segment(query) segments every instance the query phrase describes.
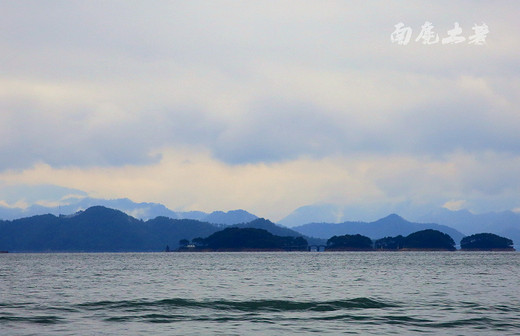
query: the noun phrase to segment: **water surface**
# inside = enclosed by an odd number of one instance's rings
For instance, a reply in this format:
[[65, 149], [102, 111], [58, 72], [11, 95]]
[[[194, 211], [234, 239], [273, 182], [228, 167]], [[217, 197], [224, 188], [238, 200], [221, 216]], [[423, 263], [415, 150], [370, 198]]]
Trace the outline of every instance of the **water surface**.
[[256, 335], [420, 334], [457, 335], [520, 335], [520, 257], [520, 253], [408, 252], [387, 253], [371, 252], [341, 252], [337, 253], [136, 253], [114, 254], [6, 254], [0, 256], [0, 330], [2, 335]]

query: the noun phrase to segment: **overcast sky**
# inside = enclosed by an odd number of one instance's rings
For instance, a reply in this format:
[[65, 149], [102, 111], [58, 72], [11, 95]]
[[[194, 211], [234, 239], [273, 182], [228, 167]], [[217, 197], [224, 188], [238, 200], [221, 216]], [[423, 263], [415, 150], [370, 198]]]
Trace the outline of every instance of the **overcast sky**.
[[[386, 208], [404, 203], [430, 207], [467, 208], [477, 213], [520, 208], [520, 2], [513, 1], [245, 1], [0, 1], [0, 205], [23, 206], [34, 203], [50, 204], [71, 193], [103, 198], [127, 197], [135, 201], [159, 202], [175, 210], [228, 210], [241, 208], [276, 221], [300, 206], [319, 203]], [[457, 44], [426, 44], [416, 40], [427, 20], [442, 40], [458, 22], [467, 41]], [[399, 21], [413, 30], [408, 45], [393, 44], [390, 37]], [[475, 28], [486, 24], [489, 29], [484, 45], [469, 44]]]

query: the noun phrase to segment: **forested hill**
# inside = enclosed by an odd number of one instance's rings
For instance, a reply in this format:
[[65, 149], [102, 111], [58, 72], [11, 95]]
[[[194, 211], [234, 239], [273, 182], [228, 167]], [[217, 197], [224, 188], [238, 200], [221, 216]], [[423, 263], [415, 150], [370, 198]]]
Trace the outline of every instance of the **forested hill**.
[[267, 231], [274, 235], [285, 237], [298, 237], [302, 236], [307, 240], [309, 244], [319, 245], [323, 245], [326, 243], [326, 239], [310, 237], [302, 234], [294, 230], [276, 224], [268, 220], [261, 218], [259, 218], [247, 223], [237, 224], [232, 227], [242, 228], [251, 228], [262, 229]]
[[[180, 239], [203, 238], [223, 229], [225, 226], [187, 219], [173, 219], [165, 217], [159, 217], [147, 221], [139, 220], [120, 211], [100, 206], [95, 206], [69, 216], [41, 215], [9, 221], [0, 221], [0, 249], [12, 252], [127, 252], [162, 251], [168, 244], [170, 248], [177, 248]], [[254, 226], [259, 225], [275, 234], [279, 234], [280, 227], [268, 221], [263, 220], [250, 225]], [[288, 229], [283, 229], [293, 232], [285, 235], [296, 236], [300, 234]]]
[[207, 223], [191, 220], [176, 220], [163, 217], [159, 217], [145, 222], [131, 217], [120, 211], [99, 206], [95, 206], [71, 216], [40, 215], [11, 221], [0, 221], [0, 250], [36, 252], [55, 251], [92, 252], [142, 251], [159, 251], [167, 245], [176, 246], [180, 238], [188, 237], [188, 238], [211, 234], [221, 229], [220, 227]]

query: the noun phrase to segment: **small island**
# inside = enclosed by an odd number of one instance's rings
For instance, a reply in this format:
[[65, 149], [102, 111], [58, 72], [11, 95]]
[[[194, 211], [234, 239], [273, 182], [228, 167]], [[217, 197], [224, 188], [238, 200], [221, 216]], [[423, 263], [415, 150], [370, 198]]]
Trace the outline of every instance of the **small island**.
[[346, 234], [341, 236], [334, 236], [327, 240], [327, 251], [369, 251], [373, 250], [373, 244], [372, 240], [368, 237], [358, 234], [354, 235], [350, 235]]
[[389, 250], [412, 251], [456, 251], [454, 240], [447, 234], [433, 229], [428, 229], [416, 232], [404, 237], [400, 235], [396, 237], [386, 237], [375, 241], [375, 249], [380, 250]]
[[253, 228], [241, 228], [231, 227], [214, 233], [206, 238], [197, 238], [193, 239], [190, 245], [186, 239], [180, 247], [178, 251], [214, 251], [218, 252], [255, 251], [307, 251], [308, 247], [308, 243], [306, 239], [302, 237], [285, 237], [274, 235], [266, 230]]
[[516, 251], [513, 247], [513, 240], [490, 233], [480, 233], [465, 237], [461, 241], [461, 250], [464, 251]]
[[454, 240], [447, 234], [436, 230], [430, 229], [420, 231], [416, 232], [409, 235], [404, 239], [404, 243], [403, 250], [418, 250], [441, 251], [456, 251]]
[[[216, 232], [205, 238], [195, 238], [190, 241], [183, 238], [179, 243], [178, 252], [199, 252], [272, 251], [312, 251], [306, 239], [302, 237], [280, 236], [275, 235], [264, 229], [230, 227], [223, 230]], [[405, 237], [401, 235], [394, 237], [385, 237], [374, 241], [370, 238], [359, 234], [334, 236], [326, 241], [325, 251], [449, 251], [456, 251], [455, 242], [448, 234], [432, 229], [427, 229], [412, 233]], [[488, 233], [482, 233], [462, 238], [461, 245], [461, 251], [514, 251], [513, 240]], [[167, 252], [171, 251], [168, 245], [165, 250]]]

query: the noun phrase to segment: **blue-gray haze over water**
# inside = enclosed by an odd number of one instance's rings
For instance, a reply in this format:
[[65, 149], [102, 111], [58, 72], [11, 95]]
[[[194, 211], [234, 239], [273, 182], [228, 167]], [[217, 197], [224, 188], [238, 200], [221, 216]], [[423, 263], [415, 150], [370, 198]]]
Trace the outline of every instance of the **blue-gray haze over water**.
[[520, 253], [452, 252], [353, 252], [327, 253], [156, 253], [94, 254], [0, 254], [0, 335], [299, 335], [306, 334], [329, 335], [349, 334], [360, 335], [408, 335], [423, 334], [446, 335], [520, 335]]

